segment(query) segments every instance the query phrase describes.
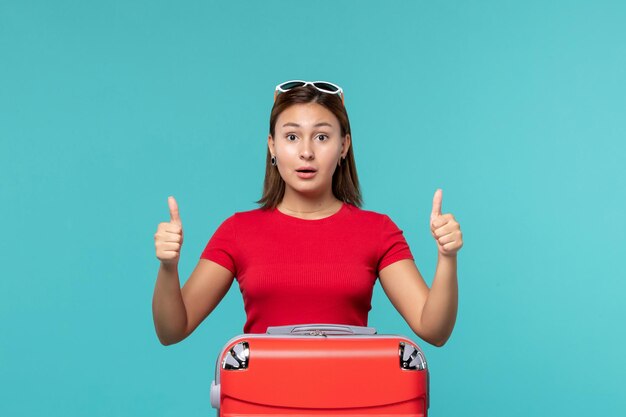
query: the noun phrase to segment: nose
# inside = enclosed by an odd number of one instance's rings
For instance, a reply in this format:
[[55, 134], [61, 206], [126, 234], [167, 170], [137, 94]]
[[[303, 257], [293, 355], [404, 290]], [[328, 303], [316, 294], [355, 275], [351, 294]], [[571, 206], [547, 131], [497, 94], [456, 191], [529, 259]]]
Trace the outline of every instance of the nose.
[[302, 145], [300, 151], [300, 158], [306, 160], [310, 160], [314, 159], [314, 154], [313, 149], [311, 144], [309, 140], [304, 140], [303, 142], [302, 140]]

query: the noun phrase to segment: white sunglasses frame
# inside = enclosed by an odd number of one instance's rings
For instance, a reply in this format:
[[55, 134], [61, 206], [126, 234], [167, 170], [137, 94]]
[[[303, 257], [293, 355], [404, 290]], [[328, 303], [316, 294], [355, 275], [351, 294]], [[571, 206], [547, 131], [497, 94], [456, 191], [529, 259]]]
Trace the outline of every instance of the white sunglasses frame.
[[[310, 85], [317, 89], [317, 90], [327, 94], [338, 94], [342, 100], [342, 105], [344, 102], [344, 94], [343, 89], [339, 86], [333, 83], [326, 81], [318, 80], [320, 81], [289, 80], [289, 81], [282, 82], [276, 86], [274, 96], [274, 102], [279, 93], [284, 93], [292, 89], [285, 90], [281, 88], [282, 85], [295, 82], [304, 83], [304, 85], [298, 87], [304, 87]], [[331, 85], [337, 88], [337, 91], [330, 91], [322, 89], [316, 86], [315, 83], [323, 83]], [[297, 88], [296, 86], [292, 88]]]

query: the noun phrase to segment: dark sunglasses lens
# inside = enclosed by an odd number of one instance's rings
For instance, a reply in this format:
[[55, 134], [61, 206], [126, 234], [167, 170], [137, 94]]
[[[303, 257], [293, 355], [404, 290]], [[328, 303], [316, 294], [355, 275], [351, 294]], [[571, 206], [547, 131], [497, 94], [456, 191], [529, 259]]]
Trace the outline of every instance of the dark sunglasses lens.
[[280, 89], [285, 90], [289, 90], [298, 87], [304, 86], [306, 84], [303, 82], [296, 81], [292, 82], [287, 82], [280, 85]]
[[334, 85], [327, 83], [319, 83], [319, 82], [314, 84], [316, 88], [333, 93], [335, 93], [339, 91], [338, 87], [337, 87]]

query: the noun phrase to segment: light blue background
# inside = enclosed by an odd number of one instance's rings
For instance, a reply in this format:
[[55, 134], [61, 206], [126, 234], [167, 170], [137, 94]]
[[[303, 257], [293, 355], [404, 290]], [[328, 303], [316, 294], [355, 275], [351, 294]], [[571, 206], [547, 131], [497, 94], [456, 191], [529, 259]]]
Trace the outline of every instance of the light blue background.
[[[187, 278], [214, 229], [233, 212], [253, 209], [261, 191], [269, 113], [275, 84], [288, 79], [326, 79], [344, 86], [366, 209], [387, 213], [403, 229], [423, 274], [431, 283], [437, 252], [427, 227], [434, 189], [444, 189], [443, 208], [458, 217], [466, 243], [459, 255], [460, 308], [455, 333], [443, 349], [423, 344], [431, 369], [431, 416], [613, 416], [626, 414], [623, 386], [626, 372], [624, 319], [626, 171], [626, 3], [618, 1], [444, 1], [317, 1], [313, 2], [19, 1], [0, 1], [0, 167], [2, 235], [0, 246], [0, 416], [212, 416], [208, 394], [217, 355], [225, 340], [241, 332], [245, 316], [236, 284], [218, 308], [188, 340], [171, 347], [160, 346], [152, 326], [151, 299], [158, 266], [152, 237], [159, 222], [168, 220], [167, 195], [177, 196], [186, 233], [179, 272]], [[383, 333], [412, 334], [377, 285], [369, 323]]]

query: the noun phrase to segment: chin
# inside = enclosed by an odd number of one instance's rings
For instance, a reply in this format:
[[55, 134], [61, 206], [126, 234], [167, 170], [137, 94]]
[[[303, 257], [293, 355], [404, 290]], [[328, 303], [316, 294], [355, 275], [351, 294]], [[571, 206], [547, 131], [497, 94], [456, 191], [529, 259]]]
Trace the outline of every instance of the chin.
[[296, 187], [292, 187], [295, 192], [299, 194], [305, 195], [309, 197], [322, 194], [322, 190], [316, 188]]
[[323, 187], [313, 184], [306, 185], [298, 184], [287, 184], [287, 187], [291, 188], [294, 192], [308, 196], [312, 196], [323, 193]]

